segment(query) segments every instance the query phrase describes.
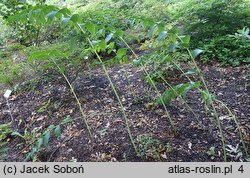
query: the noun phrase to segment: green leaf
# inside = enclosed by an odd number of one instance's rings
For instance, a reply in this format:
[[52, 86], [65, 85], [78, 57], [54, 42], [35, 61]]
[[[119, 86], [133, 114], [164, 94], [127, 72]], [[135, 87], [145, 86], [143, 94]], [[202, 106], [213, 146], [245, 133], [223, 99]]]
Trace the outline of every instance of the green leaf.
[[65, 24], [65, 26], [69, 24], [69, 22], [70, 18], [68, 18], [62, 17], [61, 21], [64, 26]]
[[102, 49], [100, 50], [105, 51], [107, 47], [107, 45], [105, 41], [106, 40], [101, 40], [98, 44], [98, 46]]
[[22, 138], [23, 138], [23, 134], [22, 136], [19, 132], [15, 131], [10, 134], [13, 136], [18, 136]]
[[89, 32], [93, 35], [97, 34], [96, 33], [96, 26], [92, 23], [88, 22], [87, 24], [86, 22], [86, 26]]
[[174, 27], [168, 31], [170, 33], [176, 35], [178, 34], [178, 28], [176, 27]]
[[167, 33], [166, 31], [162, 31], [159, 35], [158, 37], [158, 41], [160, 41], [165, 38], [165, 37]]
[[49, 125], [48, 129], [54, 129], [55, 127], [55, 125], [51, 124], [53, 125]]
[[115, 35], [119, 36], [117, 37], [122, 37], [124, 33], [125, 32], [121, 30], [117, 30], [115, 33]]
[[57, 125], [54, 131], [55, 134], [58, 139], [61, 137], [61, 129], [59, 124], [58, 127]]
[[189, 44], [190, 40], [190, 36], [184, 36], [186, 37], [182, 38], [182, 42], [188, 44]]
[[51, 12], [46, 15], [49, 23], [50, 23], [55, 19], [57, 12], [58, 11], [53, 11]]
[[161, 22], [157, 25], [158, 31], [159, 36], [160, 34], [161, 33], [163, 32], [165, 28], [165, 24], [162, 22]]
[[71, 121], [71, 117], [69, 116], [67, 116], [62, 122], [61, 124], [65, 124]]
[[117, 52], [117, 56], [120, 60], [125, 54], [126, 56], [127, 50], [126, 48], [125, 48], [120, 48]]
[[153, 34], [157, 26], [156, 24], [154, 25], [150, 28], [148, 35], [150, 39], [151, 38], [153, 37]]
[[199, 88], [200, 84], [199, 82], [188, 82], [190, 83], [180, 84], [179, 84], [169, 89], [165, 90], [165, 91], [162, 95], [162, 96], [157, 99], [155, 103], [157, 105], [162, 105], [162, 101], [167, 104], [169, 104], [172, 100], [178, 98], [176, 97], [181, 96], [185, 97], [187, 93], [188, 92], [193, 89]]
[[71, 13], [71, 11], [70, 10], [66, 8], [63, 8], [61, 9], [57, 12], [62, 14], [66, 17], [68, 17]]
[[127, 55], [126, 54], [123, 58], [123, 62], [126, 63], [127, 63], [129, 59]]
[[105, 42], [108, 43], [112, 38], [114, 34], [112, 33], [111, 33], [105, 38]]
[[198, 72], [194, 69], [193, 70], [189, 70], [181, 75], [181, 77], [184, 76], [195, 74]]
[[110, 42], [108, 46], [112, 51], [115, 47], [115, 43], [113, 42], [112, 42], [111, 43]]
[[172, 51], [178, 47], [179, 47], [178, 43], [174, 43], [172, 44], [168, 47], [168, 51], [172, 52]]
[[137, 60], [133, 60], [133, 65], [138, 66], [142, 63], [142, 58], [141, 58]]
[[81, 19], [79, 15], [77, 14], [75, 14], [71, 16], [70, 20], [77, 24], [77, 23], [81, 23]]
[[203, 101], [207, 104], [209, 104], [213, 101], [215, 100], [215, 96], [210, 93], [206, 91], [201, 91]]
[[43, 143], [43, 138], [39, 138], [36, 143], [36, 147], [38, 151], [41, 147]]
[[48, 143], [50, 138], [50, 132], [51, 131], [47, 130], [44, 135], [43, 137], [43, 141], [46, 147], [47, 145], [48, 147]]
[[166, 56], [162, 59], [167, 62], [171, 62], [172, 60], [173, 59], [169, 56]]
[[28, 59], [28, 63], [31, 63], [35, 60], [39, 60], [44, 61], [48, 59], [49, 59], [50, 55], [49, 57], [49, 53], [42, 51], [36, 51], [38, 52], [33, 52], [29, 55]]
[[200, 54], [204, 51], [200, 49], [196, 49], [192, 51], [191, 54], [193, 58], [195, 58], [200, 55]]

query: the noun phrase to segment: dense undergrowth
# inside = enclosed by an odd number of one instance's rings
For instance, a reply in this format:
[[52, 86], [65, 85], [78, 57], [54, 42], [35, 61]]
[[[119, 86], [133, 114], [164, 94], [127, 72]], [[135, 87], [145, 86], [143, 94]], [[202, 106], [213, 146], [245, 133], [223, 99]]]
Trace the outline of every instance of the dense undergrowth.
[[[249, 53], [250, 47], [249, 25], [250, 19], [249, 12], [250, 2], [246, 0], [203, 0], [198, 2], [194, 0], [185, 1], [181, 0], [157, 1], [124, 0], [120, 1], [111, 0], [103, 1], [99, 0], [93, 1], [74, 1], [61, 4], [57, 1], [51, 1], [47, 4], [43, 1], [0, 1], [2, 20], [0, 25], [5, 27], [1, 29], [0, 43], [3, 47], [0, 52], [0, 83], [18, 93], [31, 88], [26, 85], [36, 85], [36, 80], [50, 80], [56, 77], [60, 77], [61, 81], [73, 96], [81, 114], [81, 118], [89, 134], [89, 140], [93, 139], [94, 128], [90, 126], [82, 105], [72, 84], [80, 74], [87, 73], [94, 68], [101, 67], [105, 73], [113, 92], [120, 107], [131, 143], [137, 156], [142, 158], [146, 154], [148, 145], [144, 145], [143, 149], [139, 146], [147, 142], [161, 144], [150, 138], [144, 138], [136, 135], [132, 135], [128, 118], [123, 102], [108, 72], [108, 67], [120, 64], [130, 64], [141, 69], [144, 74], [144, 79], [155, 92], [152, 107], [163, 107], [165, 117], [169, 123], [174, 135], [179, 135], [175, 122], [175, 118], [170, 114], [168, 106], [175, 100], [180, 99], [185, 107], [193, 116], [198, 127], [202, 128], [204, 125], [186, 99], [187, 93], [194, 90], [200, 93], [201, 101], [207, 112], [207, 116], [211, 115], [215, 119], [220, 135], [224, 161], [227, 161], [229, 156], [219, 115], [219, 104], [231, 117], [238, 130], [240, 144], [245, 160], [249, 160], [247, 146], [244, 141], [244, 137], [237, 119], [232, 111], [221, 101], [216, 98], [216, 93], [211, 93], [201, 70], [198, 66], [197, 61], [213, 63], [218, 62], [222, 65], [249, 65], [250, 59]], [[72, 121], [67, 117], [57, 124], [51, 124], [41, 133], [21, 133], [11, 130], [11, 123], [1, 125], [1, 140], [5, 141], [1, 145], [0, 156], [4, 157], [7, 149], [5, 146], [9, 140], [8, 135], [19, 137], [23, 138], [30, 146], [30, 151], [26, 156], [26, 160], [36, 161], [37, 155], [43, 146], [47, 146], [53, 133], [60, 139], [62, 125], [68, 124]], [[180, 78], [186, 81], [173, 86], [167, 80], [174, 77]], [[141, 53], [133, 48], [134, 44], [139, 45], [141, 51], [147, 51], [146, 55]], [[162, 83], [167, 88], [163, 91], [158, 88]], [[6, 34], [6, 29], [12, 29], [12, 34]], [[182, 68], [183, 63], [188, 64], [188, 68]], [[29, 76], [37, 76], [35, 79]], [[46, 106], [40, 110], [46, 110]]]

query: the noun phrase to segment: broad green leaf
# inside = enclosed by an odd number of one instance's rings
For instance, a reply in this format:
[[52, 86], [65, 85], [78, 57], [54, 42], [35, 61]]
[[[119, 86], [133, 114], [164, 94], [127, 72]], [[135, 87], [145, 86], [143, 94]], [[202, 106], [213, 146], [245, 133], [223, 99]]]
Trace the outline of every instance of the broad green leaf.
[[108, 46], [112, 51], [115, 47], [115, 43], [113, 42], [112, 42], [111, 43], [110, 42]]
[[71, 13], [71, 11], [70, 10], [66, 8], [63, 8], [61, 9], [57, 12], [62, 14], [66, 17], [68, 17]]
[[166, 31], [162, 31], [159, 35], [158, 37], [158, 41], [160, 41], [165, 38], [165, 37], [167, 33]]
[[125, 32], [121, 30], [117, 30], [115, 33], [115, 35], [119, 36], [117, 37], [122, 37], [124, 33]]
[[182, 36], [182, 41], [181, 45], [186, 48], [190, 47], [189, 46], [190, 38], [190, 36], [184, 36], [183, 38]]
[[106, 40], [101, 40], [98, 44], [98, 45], [102, 51], [105, 51], [107, 47], [107, 45], [105, 41]]
[[126, 56], [127, 51], [128, 50], [124, 48], [120, 48], [117, 52], [117, 56], [120, 60], [125, 54]]
[[171, 62], [172, 61], [172, 57], [168, 56], [166, 56], [162, 59], [167, 62]]
[[215, 98], [215, 96], [210, 93], [206, 91], [203, 91], [201, 92], [203, 101], [207, 104], [210, 104]]
[[36, 147], [38, 151], [41, 147], [43, 143], [43, 138], [39, 138], [36, 143]]
[[53, 125], [49, 125], [48, 129], [54, 129], [55, 127], [55, 125], [51, 124]]
[[114, 34], [112, 33], [110, 33], [105, 39], [106, 43], [108, 43], [112, 38]]
[[145, 28], [152, 27], [155, 23], [153, 20], [148, 18], [149, 19], [144, 19], [143, 22], [143, 27]]
[[77, 14], [75, 14], [71, 16], [70, 19], [72, 21], [77, 24], [77, 23], [81, 23], [81, 19], [79, 15]]
[[162, 95], [162, 96], [157, 99], [155, 103], [157, 105], [162, 105], [162, 101], [167, 104], [169, 104], [172, 100], [178, 98], [176, 97], [181, 96], [185, 97], [187, 93], [188, 92], [193, 89], [199, 88], [200, 84], [199, 82], [188, 82], [190, 83], [180, 84], [175, 86], [169, 89], [165, 90], [165, 91]]
[[152, 38], [155, 30], [157, 26], [156, 24], [154, 25], [150, 28], [150, 29], [148, 33], [149, 38]]
[[69, 116], [67, 116], [62, 122], [61, 124], [65, 124], [71, 121], [71, 117]]
[[46, 147], [47, 145], [48, 147], [48, 143], [50, 138], [50, 132], [51, 131], [47, 130], [44, 135], [43, 137], [43, 141]]
[[182, 38], [182, 42], [188, 44], [189, 44], [190, 40], [190, 36], [184, 36], [186, 37]]
[[58, 11], [53, 11], [51, 12], [46, 15], [49, 23], [50, 23], [55, 19], [57, 12]]
[[191, 54], [193, 58], [195, 58], [200, 55], [200, 54], [204, 51], [200, 49], [196, 49], [192, 51]]
[[172, 51], [178, 47], [179, 47], [178, 43], [174, 43], [172, 44], [168, 47], [168, 51], [172, 52]]
[[55, 134], [57, 138], [60, 138], [61, 136], [61, 129], [59, 124], [58, 127], [57, 125], [54, 131]]
[[126, 63], [127, 63], [129, 59], [127, 55], [126, 54], [123, 58], [123, 62]]
[[142, 63], [142, 58], [141, 58], [137, 60], [133, 60], [133, 65], [138, 66]]
[[89, 32], [93, 35], [97, 34], [96, 33], [96, 28], [95, 24], [89, 22], [85, 24], [87, 25], [86, 26]]
[[65, 66], [60, 66], [59, 68], [59, 72], [63, 74], [66, 70]]
[[70, 18], [68, 18], [62, 17], [61, 21], [64, 26], [65, 24], [65, 26], [69, 24], [69, 22]]
[[176, 35], [178, 35], [178, 28], [176, 27], [174, 27], [168, 31], [168, 33]]
[[42, 51], [37, 51], [39, 52], [34, 52], [29, 55], [28, 59], [28, 63], [31, 63], [35, 60], [39, 60], [44, 61], [50, 58], [50, 57], [49, 53]]
[[158, 31], [158, 35], [160, 35], [165, 29], [165, 24], [162, 22], [161, 22], [157, 25]]

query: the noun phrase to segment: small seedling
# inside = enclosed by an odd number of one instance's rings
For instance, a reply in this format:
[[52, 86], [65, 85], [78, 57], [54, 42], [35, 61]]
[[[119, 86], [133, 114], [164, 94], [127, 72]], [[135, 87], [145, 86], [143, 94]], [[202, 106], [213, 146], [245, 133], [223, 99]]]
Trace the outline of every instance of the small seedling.
[[208, 156], [209, 155], [212, 160], [214, 160], [215, 156], [215, 147], [213, 146], [211, 147], [210, 148], [207, 152]]

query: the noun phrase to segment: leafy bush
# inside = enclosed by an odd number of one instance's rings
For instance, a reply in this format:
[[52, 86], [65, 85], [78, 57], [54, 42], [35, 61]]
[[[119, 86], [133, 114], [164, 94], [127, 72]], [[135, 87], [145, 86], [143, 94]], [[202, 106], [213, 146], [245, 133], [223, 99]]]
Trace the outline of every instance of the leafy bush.
[[15, 63], [15, 61], [13, 60], [3, 60], [1, 61], [0, 62], [0, 83], [7, 85], [14, 86], [15, 83], [25, 79], [26, 74], [28, 74], [24, 63]]
[[6, 42], [8, 37], [9, 38], [11, 35], [11, 28], [7, 26], [1, 17], [0, 18], [0, 28], [1, 26], [0, 31], [0, 45], [4, 45]]
[[[212, 39], [210, 43], [205, 45], [204, 47], [205, 51], [201, 58], [202, 60], [207, 62], [211, 60], [217, 60], [222, 63], [226, 64], [230, 64], [236, 66], [241, 64], [242, 63], [250, 63], [250, 52], [249, 54], [250, 48], [250, 38], [245, 36], [245, 37], [239, 34], [235, 34], [237, 35], [228, 35], [217, 37], [213, 39]], [[245, 30], [245, 35], [248, 35], [249, 31], [250, 30]]]
[[250, 2], [247, 0], [189, 0], [184, 2], [179, 10], [178, 16], [181, 20], [185, 21], [184, 30], [186, 32], [189, 34], [192, 34], [192, 45], [196, 47], [199, 45], [204, 43], [215, 37], [223, 36], [227, 34], [233, 34], [237, 29], [241, 29], [246, 26], [250, 26]]

